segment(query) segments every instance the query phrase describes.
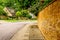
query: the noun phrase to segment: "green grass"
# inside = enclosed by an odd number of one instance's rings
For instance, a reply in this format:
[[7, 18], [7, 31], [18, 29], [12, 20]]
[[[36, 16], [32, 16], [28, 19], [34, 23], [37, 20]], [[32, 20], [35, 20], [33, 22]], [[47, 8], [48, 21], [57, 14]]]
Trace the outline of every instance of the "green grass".
[[5, 20], [3, 21], [10, 22], [36, 22], [38, 20]]

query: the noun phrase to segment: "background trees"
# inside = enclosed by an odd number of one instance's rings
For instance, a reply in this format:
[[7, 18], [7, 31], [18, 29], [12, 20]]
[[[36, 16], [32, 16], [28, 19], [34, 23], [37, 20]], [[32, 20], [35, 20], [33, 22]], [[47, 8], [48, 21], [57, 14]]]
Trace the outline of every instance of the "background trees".
[[[52, 0], [44, 0], [44, 2], [41, 2], [41, 0], [0, 0], [0, 15], [4, 14], [5, 12], [3, 10], [4, 7], [8, 7], [12, 8], [16, 11], [16, 15], [19, 15], [20, 17], [21, 10], [27, 10], [35, 15], [37, 15], [39, 11], [41, 11], [42, 10], [44, 6], [48, 5]], [[25, 16], [25, 13], [22, 15]]]

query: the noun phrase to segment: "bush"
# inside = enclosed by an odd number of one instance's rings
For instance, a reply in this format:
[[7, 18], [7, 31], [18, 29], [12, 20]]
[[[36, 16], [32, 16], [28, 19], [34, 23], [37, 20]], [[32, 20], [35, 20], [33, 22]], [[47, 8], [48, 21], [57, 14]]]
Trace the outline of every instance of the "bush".
[[29, 19], [33, 18], [32, 17], [27, 10], [23, 10], [21, 11], [17, 11], [16, 14], [17, 17], [25, 17]]
[[32, 16], [28, 14], [28, 15], [25, 16], [30, 19], [32, 18]]
[[21, 12], [23, 17], [27, 17], [25, 16], [29, 14], [30, 13], [26, 10], [22, 10]]
[[18, 17], [22, 16], [21, 12], [19, 11], [17, 11], [16, 14], [17, 18]]

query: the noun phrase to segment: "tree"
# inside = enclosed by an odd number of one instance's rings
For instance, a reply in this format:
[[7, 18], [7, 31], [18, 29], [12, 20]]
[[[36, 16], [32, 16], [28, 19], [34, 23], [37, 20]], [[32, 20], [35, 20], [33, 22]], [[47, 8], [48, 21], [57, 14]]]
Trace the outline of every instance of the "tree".
[[28, 9], [28, 10], [36, 15], [40, 12], [38, 11], [40, 11], [45, 7], [52, 1], [54, 0], [44, 0], [44, 2], [42, 2], [39, 0], [35, 0], [30, 4], [34, 4], [29, 8]]
[[[36, 15], [38, 15], [36, 14], [44, 8], [44, 6], [45, 6], [49, 4], [52, 0], [44, 0], [43, 4], [41, 1], [42, 0], [0, 0], [0, 6], [4, 7], [0, 10], [0, 11], [3, 11], [3, 8], [7, 6], [8, 7], [15, 9], [16, 11], [27, 10], [31, 12]], [[0, 12], [0, 14], [1, 13], [3, 12]], [[24, 13], [24, 15], [25, 15], [25, 14]]]

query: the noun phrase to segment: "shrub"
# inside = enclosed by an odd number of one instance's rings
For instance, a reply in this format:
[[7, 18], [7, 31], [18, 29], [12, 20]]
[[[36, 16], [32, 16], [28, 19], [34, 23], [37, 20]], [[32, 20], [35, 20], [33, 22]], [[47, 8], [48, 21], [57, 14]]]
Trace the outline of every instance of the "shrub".
[[32, 16], [28, 14], [28, 15], [25, 16], [30, 19], [32, 18]]
[[18, 17], [22, 16], [21, 12], [19, 11], [17, 11], [16, 14], [17, 18]]
[[30, 13], [26, 10], [22, 10], [21, 12], [23, 17], [27, 17], [25, 16], [29, 14]]
[[33, 18], [32, 17], [27, 10], [23, 10], [21, 11], [17, 11], [16, 14], [17, 17], [25, 17], [29, 19]]

